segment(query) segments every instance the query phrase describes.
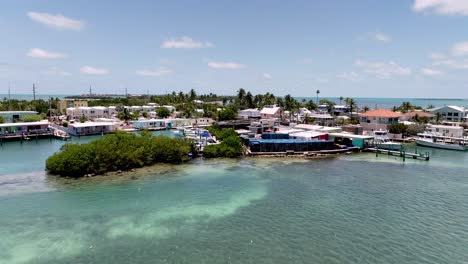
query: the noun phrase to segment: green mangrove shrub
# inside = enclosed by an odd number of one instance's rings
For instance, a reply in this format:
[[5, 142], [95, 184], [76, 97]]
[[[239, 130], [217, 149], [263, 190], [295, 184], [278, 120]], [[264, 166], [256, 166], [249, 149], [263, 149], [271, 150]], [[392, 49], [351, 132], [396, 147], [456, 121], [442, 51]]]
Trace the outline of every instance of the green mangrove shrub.
[[50, 156], [46, 161], [46, 169], [49, 173], [57, 175], [75, 177], [80, 177], [87, 174], [102, 174], [106, 172], [122, 170], [127, 170], [152, 165], [156, 163], [177, 163], [186, 161], [191, 150], [191, 145], [181, 139], [159, 136], [154, 136], [148, 132], [144, 132], [139, 135], [121, 132], [117, 132], [86, 144], [67, 144], [61, 147], [60, 151]]

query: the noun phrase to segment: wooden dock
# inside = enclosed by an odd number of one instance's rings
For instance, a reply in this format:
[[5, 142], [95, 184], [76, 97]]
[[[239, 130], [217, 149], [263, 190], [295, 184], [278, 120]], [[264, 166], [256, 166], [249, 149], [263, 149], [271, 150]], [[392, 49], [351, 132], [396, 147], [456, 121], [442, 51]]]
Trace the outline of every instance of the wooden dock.
[[419, 153], [415, 152], [416, 153], [408, 152], [404, 151], [406, 150], [391, 150], [376, 148], [365, 148], [364, 151], [376, 153], [376, 158], [379, 154], [391, 156], [395, 156], [403, 158], [403, 162], [407, 158], [429, 161], [430, 157], [428, 152], [423, 153]]

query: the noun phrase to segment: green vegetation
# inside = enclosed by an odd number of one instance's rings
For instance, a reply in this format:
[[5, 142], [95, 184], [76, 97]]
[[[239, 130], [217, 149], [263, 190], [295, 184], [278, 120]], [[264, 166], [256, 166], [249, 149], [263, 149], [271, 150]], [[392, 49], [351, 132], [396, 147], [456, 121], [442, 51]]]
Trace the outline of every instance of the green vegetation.
[[398, 111], [402, 113], [405, 113], [410, 112], [416, 110], [422, 110], [422, 107], [413, 105], [409, 102], [404, 102], [398, 107], [393, 107], [392, 111]]
[[3, 123], [4, 123], [4, 119], [3, 116], [0, 116], [0, 124]]
[[237, 112], [231, 107], [227, 107], [227, 108], [218, 112], [218, 121], [233, 120], [237, 118]]
[[210, 133], [214, 135], [218, 140], [222, 140], [221, 144], [211, 145], [206, 145], [203, 151], [203, 156], [207, 158], [225, 157], [230, 158], [238, 157], [243, 155], [243, 148], [242, 143], [236, 132], [232, 129], [218, 129], [214, 127], [209, 127], [208, 129]]
[[83, 123], [89, 120], [88, 119], [88, 118], [84, 116], [81, 116], [79, 120], [81, 122], [79, 123]]
[[30, 114], [32, 115], [25, 115], [20, 118], [20, 121], [25, 122], [35, 122], [43, 120], [43, 117], [40, 115]]
[[63, 176], [80, 177], [89, 174], [102, 174], [106, 172], [132, 169], [152, 165], [159, 162], [168, 163], [174, 163], [186, 161], [191, 150], [191, 146], [183, 140], [179, 139], [162, 136], [156, 137], [148, 132], [142, 132], [138, 135], [129, 133], [118, 132], [86, 144], [67, 144], [62, 147], [59, 152], [55, 153], [46, 160], [46, 168], [49, 173]]
[[129, 109], [124, 108], [123, 110], [118, 112], [117, 115], [118, 118], [126, 123], [129, 123], [127, 122], [133, 119], [131, 118], [133, 118], [131, 114], [128, 110]]
[[169, 117], [171, 113], [170, 112], [166, 107], [161, 107], [157, 108], [156, 112], [157, 116], [161, 118], [165, 118]]
[[57, 109], [57, 105], [60, 98], [52, 98], [49, 100], [38, 99], [34, 101], [30, 100], [23, 100], [13, 99], [9, 100], [5, 97], [0, 102], [0, 111], [36, 111], [40, 114], [44, 114], [49, 115], [49, 107], [53, 109]]
[[407, 125], [401, 123], [397, 123], [389, 126], [389, 133], [396, 134], [405, 134], [407, 129]]

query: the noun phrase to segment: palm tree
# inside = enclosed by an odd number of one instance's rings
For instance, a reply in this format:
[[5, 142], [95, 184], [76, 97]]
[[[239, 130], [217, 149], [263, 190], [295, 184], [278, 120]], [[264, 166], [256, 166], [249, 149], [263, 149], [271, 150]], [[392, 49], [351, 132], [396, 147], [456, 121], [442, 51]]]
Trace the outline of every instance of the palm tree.
[[357, 106], [355, 100], [352, 98], [348, 98], [344, 99], [344, 100], [346, 104], [349, 108], [350, 113], [350, 117], [351, 119], [353, 118], [352, 113], [353, 115], [353, 108], [357, 108], [355, 107]]
[[365, 112], [369, 111], [369, 106], [367, 105], [366, 104], [363, 108], [363, 112]]
[[339, 98], [340, 104], [341, 105], [344, 98], [342, 97], [344, 96], [340, 96]]
[[241, 88], [238, 91], [237, 97], [239, 105], [240, 106], [242, 106], [244, 102], [244, 98], [246, 94], [246, 93], [245, 89]]
[[316, 94], [317, 98], [316, 102], [317, 106], [319, 104], [318, 97], [320, 93], [320, 90], [316, 90]]
[[245, 101], [246, 107], [251, 108], [255, 107], [254, 106], [254, 101], [253, 96], [250, 92], [249, 90], [245, 96]]
[[132, 114], [126, 109], [128, 108], [124, 108], [123, 111], [118, 112], [117, 117], [121, 120], [125, 122], [127, 125], [129, 120], [132, 120]]
[[189, 96], [191, 101], [195, 100], [197, 95], [194, 89], [191, 89], [189, 93]]

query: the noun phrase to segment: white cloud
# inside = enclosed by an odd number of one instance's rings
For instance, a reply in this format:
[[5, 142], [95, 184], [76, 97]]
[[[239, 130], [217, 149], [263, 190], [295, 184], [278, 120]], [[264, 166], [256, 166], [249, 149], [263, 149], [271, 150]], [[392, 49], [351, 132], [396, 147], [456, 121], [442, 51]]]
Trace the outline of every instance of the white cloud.
[[262, 75], [263, 79], [268, 80], [272, 79], [272, 76], [270, 74], [266, 73], [265, 73]]
[[60, 14], [55, 15], [47, 13], [29, 12], [27, 14], [29, 18], [35, 21], [50, 27], [60, 30], [74, 30], [78, 31], [83, 29], [85, 25], [84, 21], [77, 20], [70, 18], [64, 16]]
[[445, 60], [438, 60], [433, 62], [432, 65], [433, 66], [442, 66], [454, 69], [468, 69], [468, 59], [463, 60], [459, 60], [447, 59]]
[[433, 60], [441, 60], [446, 58], [446, 56], [442, 54], [438, 53], [432, 53], [428, 56]]
[[165, 75], [172, 74], [173, 72], [174, 71], [167, 69], [163, 68], [160, 68], [156, 69], [145, 69], [136, 71], [137, 76], [138, 75], [145, 76], [150, 76], [157, 77]]
[[392, 61], [388, 62], [370, 62], [359, 60], [355, 61], [355, 65], [363, 69], [364, 73], [374, 76], [378, 78], [386, 79], [397, 76], [406, 76], [412, 73], [411, 68], [403, 67]]
[[64, 71], [59, 68], [55, 67], [52, 67], [52, 68], [45, 72], [45, 74], [51, 75], [64, 76], [70, 76], [71, 74], [71, 73]]
[[377, 41], [383, 42], [387, 42], [391, 41], [391, 37], [390, 36], [383, 33], [376, 33], [372, 34], [373, 39]]
[[448, 15], [468, 15], [468, 0], [414, 0], [413, 10], [417, 12], [421, 12], [427, 10], [432, 10], [439, 14]]
[[466, 42], [462, 42], [454, 44], [451, 49], [451, 54], [454, 56], [463, 56], [468, 55], [468, 41], [464, 41]]
[[66, 57], [66, 55], [65, 54], [50, 52], [37, 48], [31, 48], [26, 55], [33, 58], [46, 59], [61, 59]]
[[245, 65], [233, 62], [217, 62], [211, 61], [213, 62], [209, 62], [208, 65], [209, 67], [217, 69], [237, 69], [244, 68], [245, 66]]
[[440, 71], [435, 69], [427, 68], [423, 68], [422, 70], [421, 68], [421, 73], [424, 75], [429, 76], [433, 76], [440, 75], [443, 73]]
[[352, 81], [359, 81], [363, 79], [361, 75], [353, 71], [352, 72], [348, 72], [342, 73], [337, 75], [337, 78]]
[[84, 74], [95, 75], [105, 75], [110, 73], [111, 72], [107, 69], [101, 68], [97, 68], [89, 66], [84, 66], [80, 68], [80, 72]]
[[189, 37], [184, 36], [184, 37], [172, 39], [165, 40], [161, 45], [161, 48], [172, 48], [189, 49], [204, 48], [213, 47], [213, 44], [210, 42], [204, 42], [196, 41]]

